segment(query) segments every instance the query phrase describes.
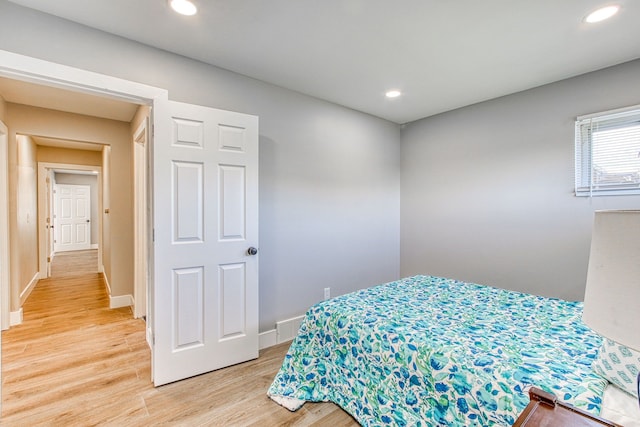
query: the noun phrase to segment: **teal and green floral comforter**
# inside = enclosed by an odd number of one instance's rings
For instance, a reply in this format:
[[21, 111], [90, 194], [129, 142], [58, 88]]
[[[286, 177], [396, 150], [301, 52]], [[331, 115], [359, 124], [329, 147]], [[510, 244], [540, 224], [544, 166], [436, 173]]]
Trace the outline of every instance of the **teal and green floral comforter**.
[[560, 399], [597, 414], [606, 382], [590, 369], [602, 340], [581, 322], [582, 303], [547, 298], [436, 277], [416, 276], [353, 293], [320, 303], [310, 308], [268, 393], [271, 398], [294, 411], [306, 401], [332, 401], [342, 407], [364, 426], [394, 425], [401, 426], [473, 426], [511, 425], [528, 403], [528, 388], [533, 385], [555, 394]]

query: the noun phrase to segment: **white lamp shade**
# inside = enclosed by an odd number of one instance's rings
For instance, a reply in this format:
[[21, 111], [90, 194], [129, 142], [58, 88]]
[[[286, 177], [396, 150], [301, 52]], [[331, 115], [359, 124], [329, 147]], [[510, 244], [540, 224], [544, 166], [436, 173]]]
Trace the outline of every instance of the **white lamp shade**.
[[583, 322], [603, 336], [640, 352], [640, 211], [632, 210], [620, 211], [597, 211], [595, 214], [584, 302]]

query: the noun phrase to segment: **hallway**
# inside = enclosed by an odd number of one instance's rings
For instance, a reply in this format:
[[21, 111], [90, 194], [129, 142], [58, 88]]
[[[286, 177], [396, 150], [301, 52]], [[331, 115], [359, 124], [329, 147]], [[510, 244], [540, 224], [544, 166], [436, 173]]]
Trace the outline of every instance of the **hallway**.
[[105, 414], [130, 415], [145, 408], [140, 399], [131, 399], [135, 392], [150, 389], [150, 351], [144, 339], [144, 321], [133, 318], [129, 307], [113, 310], [109, 309], [109, 300], [101, 275], [97, 273], [97, 250], [62, 252], [53, 259], [51, 278], [39, 282], [23, 306], [23, 323], [3, 332], [2, 343], [2, 424], [20, 425], [41, 423], [62, 424], [76, 423], [89, 424], [105, 420]]

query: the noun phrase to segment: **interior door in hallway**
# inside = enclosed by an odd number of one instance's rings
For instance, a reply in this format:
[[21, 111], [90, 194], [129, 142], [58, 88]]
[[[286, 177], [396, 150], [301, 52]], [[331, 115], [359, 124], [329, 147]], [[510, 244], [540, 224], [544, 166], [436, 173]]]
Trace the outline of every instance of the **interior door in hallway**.
[[[249, 360], [258, 357], [258, 145], [258, 117], [169, 101], [169, 111], [154, 111], [162, 120], [156, 120], [154, 151], [154, 285], [151, 297], [153, 301], [153, 378], [157, 386]], [[159, 131], [171, 135], [171, 140], [157, 138]]]
[[54, 227], [55, 236], [54, 247], [55, 252], [78, 250], [85, 250], [91, 248], [90, 186], [84, 185], [56, 184], [54, 191], [54, 204], [55, 208]]

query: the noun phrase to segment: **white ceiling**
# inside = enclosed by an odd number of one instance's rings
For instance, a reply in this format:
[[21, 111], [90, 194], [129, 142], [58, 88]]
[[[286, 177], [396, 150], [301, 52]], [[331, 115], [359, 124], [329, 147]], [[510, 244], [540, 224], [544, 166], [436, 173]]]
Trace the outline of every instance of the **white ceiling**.
[[[640, 58], [640, 1], [634, 0], [271, 0], [195, 0], [200, 13], [193, 17], [178, 16], [170, 10], [166, 0], [11, 0], [17, 3], [153, 46], [323, 99], [399, 123], [406, 122], [631, 60]], [[622, 4], [622, 11], [609, 21], [590, 25], [581, 21], [586, 14], [597, 7], [612, 3]], [[397, 88], [405, 94], [400, 98], [391, 100], [383, 96], [389, 88]]]

